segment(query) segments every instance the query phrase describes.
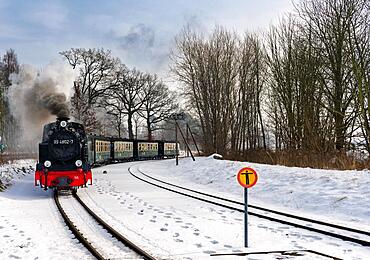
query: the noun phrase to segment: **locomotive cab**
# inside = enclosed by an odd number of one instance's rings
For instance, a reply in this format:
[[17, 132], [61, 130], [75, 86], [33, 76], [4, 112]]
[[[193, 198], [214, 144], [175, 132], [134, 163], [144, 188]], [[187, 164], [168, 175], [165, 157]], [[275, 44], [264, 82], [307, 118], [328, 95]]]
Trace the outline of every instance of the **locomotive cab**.
[[73, 122], [69, 122], [69, 118], [57, 118], [57, 121], [44, 126], [42, 141], [39, 145], [39, 161], [36, 166], [35, 181], [35, 185], [39, 184], [46, 190], [47, 188], [70, 189], [74, 189], [85, 186], [89, 179], [92, 185], [92, 177], [91, 168], [87, 159], [88, 155], [87, 150], [87, 139], [83, 125]]

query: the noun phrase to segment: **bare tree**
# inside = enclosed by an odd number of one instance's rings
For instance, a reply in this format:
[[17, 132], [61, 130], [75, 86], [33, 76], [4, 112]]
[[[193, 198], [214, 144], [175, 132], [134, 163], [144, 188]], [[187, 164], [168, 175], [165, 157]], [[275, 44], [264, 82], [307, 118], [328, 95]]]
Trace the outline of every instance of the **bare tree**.
[[266, 148], [265, 130], [262, 118], [261, 97], [261, 93], [266, 80], [266, 64], [264, 51], [257, 36], [246, 33], [244, 37], [239, 44], [239, 55], [236, 86], [234, 88], [234, 95], [233, 100], [234, 106], [234, 110], [232, 118], [231, 145], [231, 151], [237, 155], [239, 154], [244, 155], [247, 150], [251, 149]]
[[132, 139], [134, 138], [133, 127], [133, 116], [137, 113], [142, 109], [143, 103], [146, 98], [146, 93], [143, 91], [147, 82], [149, 76], [135, 69], [131, 70], [128, 70], [124, 68], [121, 68], [118, 79], [118, 84], [112, 93], [112, 97], [119, 103], [124, 107], [124, 114], [127, 115], [127, 119], [129, 138]]
[[117, 135], [120, 139], [122, 137], [122, 133], [124, 124], [125, 108], [123, 104], [113, 97], [109, 98], [107, 98], [102, 101], [102, 105], [103, 105], [107, 113], [113, 117], [112, 123], [114, 128], [117, 133]]
[[236, 56], [237, 42], [236, 35], [227, 31], [223, 28], [217, 27], [207, 41], [186, 27], [176, 39], [176, 48], [172, 55], [173, 64], [172, 71], [179, 81], [183, 83], [185, 87], [185, 94], [188, 99], [190, 105], [196, 109], [198, 116], [200, 120], [203, 133], [204, 148], [206, 153], [217, 152], [226, 153], [229, 144], [231, 120], [233, 113], [233, 99], [235, 82], [237, 74], [237, 61]]
[[361, 0], [312, 0], [310, 1], [302, 1], [297, 9], [306, 26], [306, 30], [310, 32], [313, 38], [318, 39], [315, 43], [314, 48], [320, 55], [323, 62], [321, 77], [326, 100], [323, 104], [332, 115], [334, 119], [335, 137], [335, 146], [338, 151], [344, 148], [347, 134], [351, 135], [353, 133], [348, 133], [355, 117], [356, 110], [351, 107], [356, 94], [351, 68], [351, 56], [349, 50], [350, 35], [347, 28], [350, 28], [352, 20], [355, 14], [356, 4]]
[[81, 92], [81, 88], [77, 82], [74, 82], [74, 88], [73, 86], [74, 93], [72, 97], [71, 98], [72, 110], [72, 114], [75, 118], [83, 123], [86, 131], [89, 133], [99, 133], [101, 129], [100, 123], [97, 118], [95, 109], [97, 108], [97, 104], [88, 104], [87, 97], [82, 94]]
[[[90, 118], [94, 113], [94, 107], [98, 106], [100, 99], [104, 98], [108, 92], [118, 85], [118, 74], [120, 69], [124, 66], [120, 63], [119, 59], [112, 56], [110, 50], [98, 49], [71, 48], [71, 50], [60, 52], [60, 54], [66, 59], [73, 69], [79, 69], [79, 74], [74, 87], [75, 92], [72, 104], [73, 106], [72, 113], [75, 118], [82, 121], [86, 126], [90, 122], [83, 120]], [[87, 113], [91, 116], [86, 117]], [[80, 107], [76, 107], [77, 104]]]
[[370, 1], [356, 1], [354, 16], [348, 29], [348, 32], [350, 36], [350, 47], [352, 68], [357, 89], [357, 95], [356, 104], [360, 114], [360, 120], [364, 139], [365, 147], [370, 155], [370, 106], [368, 105], [370, 101], [370, 16], [369, 12], [370, 8]]
[[135, 133], [135, 139], [139, 139], [139, 128], [143, 127], [143, 123], [144, 119], [138, 114], [134, 114], [132, 118], [133, 118]]
[[312, 38], [310, 34], [304, 35], [299, 23], [291, 17], [282, 21], [278, 27], [271, 27], [267, 40], [267, 59], [270, 73], [269, 104], [270, 109], [269, 113], [275, 134], [275, 146], [279, 149], [283, 148], [288, 149], [320, 150], [324, 149], [328, 137], [331, 133], [324, 130], [326, 126], [330, 125], [325, 119], [328, 115], [322, 110], [323, 96], [321, 85], [319, 78], [322, 64], [319, 57], [312, 47]]
[[145, 98], [146, 97], [143, 103], [142, 109], [138, 111], [141, 117], [145, 119], [149, 141], [153, 139], [153, 132], [160, 129], [160, 123], [169, 118], [169, 116], [179, 107], [175, 102], [176, 97], [175, 94], [169, 91], [168, 87], [158, 80], [157, 76], [153, 75], [146, 78], [147, 81], [143, 90]]

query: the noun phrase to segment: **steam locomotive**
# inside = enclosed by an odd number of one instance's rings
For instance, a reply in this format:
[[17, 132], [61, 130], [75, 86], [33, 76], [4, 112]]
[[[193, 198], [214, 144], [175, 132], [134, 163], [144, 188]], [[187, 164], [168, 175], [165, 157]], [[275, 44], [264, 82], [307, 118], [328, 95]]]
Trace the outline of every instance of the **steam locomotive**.
[[35, 179], [35, 185], [41, 184], [39, 185], [46, 190], [49, 188], [66, 189], [72, 189], [74, 192], [79, 187], [87, 186], [86, 185], [89, 180], [92, 185], [92, 176], [91, 167], [88, 161], [87, 138], [83, 125], [73, 122], [68, 122], [69, 118], [57, 118], [57, 121], [44, 126], [42, 141], [39, 145], [39, 161], [36, 166]]
[[39, 145], [39, 161], [36, 166], [35, 179], [35, 186], [39, 185], [46, 190], [49, 188], [64, 189], [69, 189], [74, 192], [80, 187], [86, 187], [87, 183], [92, 184], [92, 176], [91, 167], [99, 165], [128, 161], [139, 160], [174, 158], [176, 155], [176, 142], [160, 140], [160, 141], [137, 140], [96, 136], [87, 136], [82, 125], [78, 123], [68, 121], [68, 118], [57, 118], [57, 121], [44, 126], [42, 142]]

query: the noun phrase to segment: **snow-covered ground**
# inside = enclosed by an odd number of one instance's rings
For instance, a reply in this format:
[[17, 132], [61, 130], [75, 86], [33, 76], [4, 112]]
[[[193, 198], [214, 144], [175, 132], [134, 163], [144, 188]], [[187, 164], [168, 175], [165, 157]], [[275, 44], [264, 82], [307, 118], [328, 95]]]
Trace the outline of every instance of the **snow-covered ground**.
[[38, 187], [34, 187], [34, 172], [27, 170], [34, 166], [35, 162], [31, 160], [24, 160], [1, 166], [0, 166], [2, 182], [11, 185], [4, 192], [0, 192], [0, 259], [74, 259], [78, 258], [83, 259], [93, 259], [85, 248], [76, 241], [71, 233], [66, 227], [58, 212], [53, 200], [51, 191], [45, 192]]
[[18, 179], [18, 180], [24, 177], [24, 176], [34, 172], [34, 164], [35, 164], [33, 160], [18, 160], [14, 162], [10, 161], [0, 166], [0, 191], [2, 191], [9, 187], [12, 183], [14, 179]]
[[370, 231], [370, 174], [369, 170], [358, 171], [321, 170], [317, 169], [280, 166], [222, 160], [216, 160], [212, 156], [197, 158], [194, 163], [189, 157], [179, 161], [179, 166], [175, 165], [174, 161], [159, 161], [155, 163], [141, 165], [140, 169], [164, 180], [185, 186], [190, 185], [197, 188], [238, 200], [243, 202], [243, 191], [237, 182], [236, 175], [239, 170], [244, 167], [252, 167], [258, 172], [258, 183], [249, 190], [250, 203], [295, 213], [307, 215], [320, 219], [347, 223], [354, 227], [364, 228]]
[[[94, 184], [87, 189], [82, 189], [78, 192], [82, 200], [101, 217], [118, 231], [159, 259], [235, 259], [235, 256], [227, 257], [209, 257], [213, 253], [226, 253], [267, 250], [289, 250], [310, 249], [346, 259], [369, 259], [370, 249], [307, 231], [250, 216], [249, 230], [250, 238], [250, 248], [243, 249], [243, 214], [169, 192], [137, 180], [129, 174], [128, 167], [135, 166], [159, 178], [189, 187], [203, 190], [242, 200], [242, 192], [235, 179], [235, 175], [241, 166], [253, 166], [259, 174], [259, 181], [250, 193], [250, 202], [292, 211], [346, 221], [345, 217], [351, 216], [349, 222], [363, 227], [367, 226], [368, 221], [365, 216], [367, 208], [362, 210], [358, 204], [365, 205], [369, 198], [364, 195], [368, 190], [365, 186], [367, 182], [357, 177], [357, 191], [353, 185], [349, 193], [345, 193], [346, 198], [336, 202], [332, 199], [345, 190], [346, 178], [351, 179], [358, 175], [368, 179], [370, 175], [366, 172], [336, 172], [241, 163], [215, 160], [211, 158], [197, 158], [195, 164], [188, 159], [180, 160], [180, 165], [176, 168], [174, 160], [138, 162], [111, 165], [94, 169]], [[45, 192], [38, 187], [33, 187], [33, 174], [28, 174], [19, 179], [15, 179], [12, 186], [4, 192], [0, 192], [0, 259], [87, 259], [92, 258], [81, 245], [77, 243], [64, 224], [55, 207], [51, 192]], [[247, 259], [327, 259], [311, 254], [297, 257], [277, 255], [251, 255]], [[356, 211], [346, 213], [341, 203], [349, 200]], [[325, 191], [334, 197], [322, 192], [318, 185], [320, 181], [327, 185]], [[356, 201], [353, 197], [355, 193], [359, 197], [364, 196], [361, 201]], [[330, 172], [334, 174], [335, 178], [331, 178]], [[290, 201], [296, 201], [292, 206]]]

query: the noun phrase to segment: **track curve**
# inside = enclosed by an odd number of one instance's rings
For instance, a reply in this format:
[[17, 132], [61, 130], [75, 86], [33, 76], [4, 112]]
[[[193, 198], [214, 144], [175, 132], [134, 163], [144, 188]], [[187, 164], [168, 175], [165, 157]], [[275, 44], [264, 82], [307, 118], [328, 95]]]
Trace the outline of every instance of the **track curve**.
[[[158, 179], [150, 176], [137, 169], [138, 171], [144, 178], [139, 176], [133, 172], [133, 167], [140, 164], [135, 164], [128, 168], [130, 174], [134, 177], [153, 186], [185, 196], [205, 202], [222, 207], [241, 212], [244, 212], [244, 209], [229, 205], [224, 202], [240, 206], [245, 204], [240, 202], [228, 199], [226, 199], [213, 195], [183, 187], [167, 182]], [[359, 244], [363, 246], [370, 246], [370, 240], [361, 239], [328, 231], [298, 223], [295, 223], [291, 221], [269, 216], [248, 210], [248, 214], [261, 218], [307, 230], [343, 240]], [[321, 221], [309, 219], [304, 217], [298, 216], [291, 214], [252, 205], [249, 205], [249, 207], [263, 211], [302, 221], [308, 222], [309, 224], [314, 223], [320, 225], [350, 232], [363, 235], [370, 236], [370, 232], [347, 227]], [[169, 186], [164, 188], [163, 184]], [[199, 195], [204, 196], [204, 198], [200, 198]], [[215, 199], [219, 201], [216, 201], [209, 199]]]
[[[323, 221], [312, 219], [305, 217], [295, 215], [288, 213], [270, 209], [264, 207], [258, 206], [252, 204], [248, 204], [248, 207], [280, 215], [293, 218], [300, 220], [322, 225], [339, 229], [352, 232], [370, 236], [370, 232], [365, 230], [361, 230], [340, 225]], [[205, 196], [222, 200], [239, 205], [244, 206], [244, 203], [238, 201], [220, 197], [215, 195], [191, 189], [167, 182], [154, 177], [148, 175], [139, 169], [137, 169], [141, 174], [149, 178], [162, 183], [181, 189], [197, 193]]]

